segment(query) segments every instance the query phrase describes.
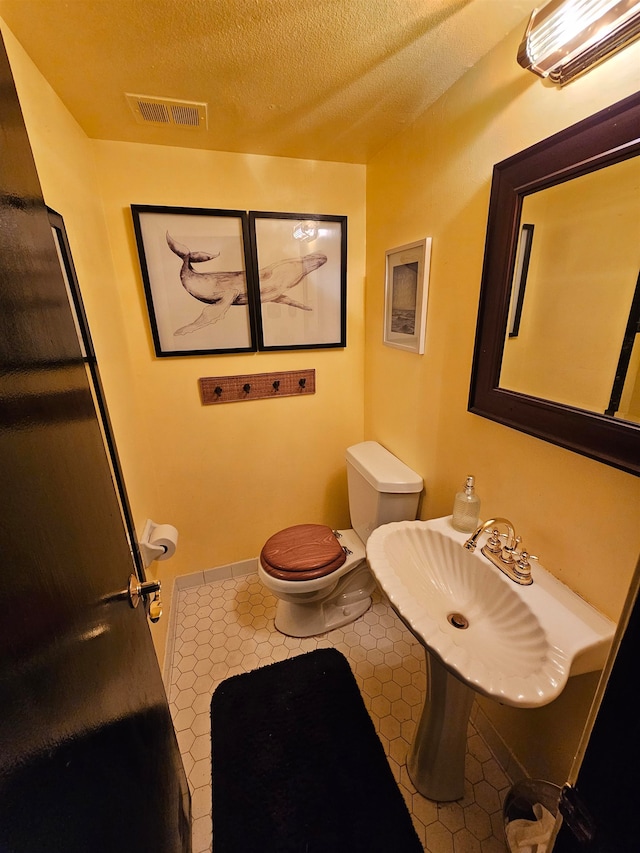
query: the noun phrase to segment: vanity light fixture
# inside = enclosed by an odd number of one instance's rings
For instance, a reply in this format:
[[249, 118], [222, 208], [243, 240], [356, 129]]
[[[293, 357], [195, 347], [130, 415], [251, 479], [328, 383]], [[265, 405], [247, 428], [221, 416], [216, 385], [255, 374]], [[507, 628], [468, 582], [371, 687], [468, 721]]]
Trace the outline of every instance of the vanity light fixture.
[[538, 75], [562, 86], [594, 65], [627, 45], [640, 36], [640, 0], [551, 0], [541, 8], [533, 11], [518, 51], [517, 61], [520, 65]]

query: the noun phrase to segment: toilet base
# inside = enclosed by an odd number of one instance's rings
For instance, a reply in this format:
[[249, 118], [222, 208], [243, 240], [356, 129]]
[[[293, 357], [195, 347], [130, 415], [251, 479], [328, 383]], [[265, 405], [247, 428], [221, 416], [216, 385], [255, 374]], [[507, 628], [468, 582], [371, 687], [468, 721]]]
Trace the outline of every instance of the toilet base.
[[377, 585], [366, 564], [357, 568], [341, 579], [335, 588], [330, 591], [324, 599], [301, 602], [292, 601], [293, 595], [287, 600], [280, 598], [277, 603], [275, 619], [275, 627], [279, 632], [288, 636], [302, 638], [320, 635], [353, 622], [368, 610], [372, 603], [371, 594]]
[[[275, 627], [279, 632], [288, 636], [303, 638], [322, 634], [343, 626], [353, 621], [366, 612], [372, 604], [371, 596], [367, 596], [364, 600], [348, 605], [340, 606], [331, 603], [319, 606], [300, 604], [279, 600], [277, 606], [275, 620]], [[315, 614], [311, 612], [312, 608], [316, 610]]]

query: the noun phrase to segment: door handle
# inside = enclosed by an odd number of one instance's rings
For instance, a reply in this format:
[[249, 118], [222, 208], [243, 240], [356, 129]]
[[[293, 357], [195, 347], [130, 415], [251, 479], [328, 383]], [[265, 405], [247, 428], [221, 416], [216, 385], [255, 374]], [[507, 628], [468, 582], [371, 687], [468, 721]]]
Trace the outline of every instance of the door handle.
[[159, 620], [163, 612], [161, 599], [159, 594], [161, 589], [161, 582], [157, 580], [141, 582], [133, 572], [129, 577], [128, 593], [129, 601], [133, 609], [137, 607], [141, 599], [153, 594], [153, 598], [150, 603], [149, 610], [149, 618], [154, 624]]

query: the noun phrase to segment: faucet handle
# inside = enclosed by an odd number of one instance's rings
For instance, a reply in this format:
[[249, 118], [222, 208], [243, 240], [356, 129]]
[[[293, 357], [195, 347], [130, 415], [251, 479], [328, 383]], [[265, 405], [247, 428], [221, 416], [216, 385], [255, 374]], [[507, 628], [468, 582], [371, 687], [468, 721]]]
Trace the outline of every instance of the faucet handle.
[[487, 541], [485, 545], [485, 548], [492, 553], [497, 554], [501, 553], [502, 549], [502, 543], [500, 539], [500, 535], [497, 528], [493, 528]]
[[519, 559], [526, 563], [532, 560], [537, 561], [540, 559], [535, 555], [531, 554], [524, 549], [522, 549], [518, 555]]
[[530, 584], [534, 581], [531, 576], [531, 569], [530, 560], [537, 560], [538, 558], [534, 555], [530, 555], [526, 550], [522, 550], [518, 556], [518, 557], [513, 568], [514, 573], [521, 584], [526, 585]]

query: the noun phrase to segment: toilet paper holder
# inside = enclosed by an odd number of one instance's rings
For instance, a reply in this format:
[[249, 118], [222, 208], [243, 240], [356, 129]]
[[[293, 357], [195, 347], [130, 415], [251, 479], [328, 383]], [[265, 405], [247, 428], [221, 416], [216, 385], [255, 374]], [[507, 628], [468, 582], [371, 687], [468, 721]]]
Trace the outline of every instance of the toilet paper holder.
[[177, 546], [178, 532], [175, 527], [167, 524], [157, 524], [150, 519], [147, 519], [138, 543], [139, 549], [145, 569], [155, 560], [159, 561], [168, 559], [174, 555]]

